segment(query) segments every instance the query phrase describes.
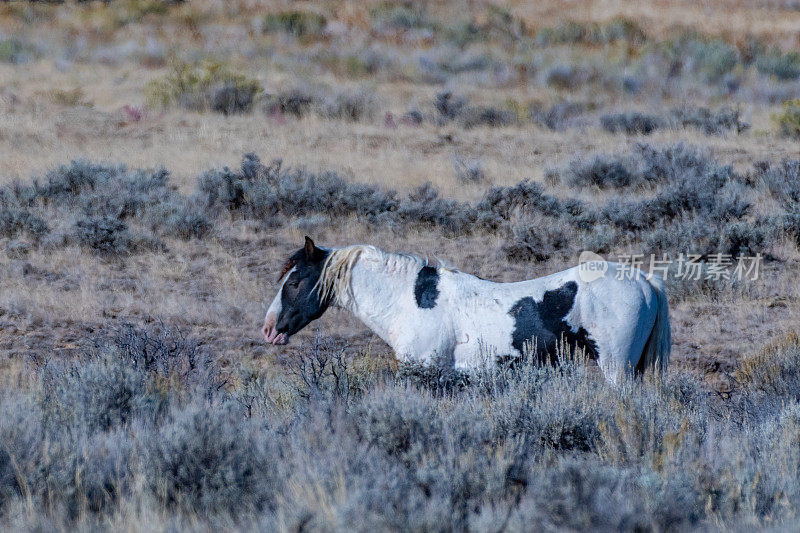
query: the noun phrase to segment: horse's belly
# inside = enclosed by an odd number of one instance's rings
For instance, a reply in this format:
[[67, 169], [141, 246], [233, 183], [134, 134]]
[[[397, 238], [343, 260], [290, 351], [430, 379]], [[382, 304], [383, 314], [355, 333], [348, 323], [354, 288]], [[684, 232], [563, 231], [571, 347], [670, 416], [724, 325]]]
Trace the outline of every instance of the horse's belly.
[[489, 365], [494, 365], [499, 358], [515, 354], [512, 342], [512, 332], [513, 326], [511, 318], [507, 316], [500, 316], [500, 320], [490, 321], [464, 329], [464, 331], [456, 341], [454, 352], [454, 360], [456, 368], [463, 370], [479, 368]]

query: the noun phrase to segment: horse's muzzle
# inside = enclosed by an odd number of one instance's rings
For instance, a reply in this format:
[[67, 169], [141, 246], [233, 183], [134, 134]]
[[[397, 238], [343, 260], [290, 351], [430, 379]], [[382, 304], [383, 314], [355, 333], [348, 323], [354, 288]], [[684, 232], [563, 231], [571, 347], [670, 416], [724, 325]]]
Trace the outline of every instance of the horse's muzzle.
[[265, 323], [262, 331], [266, 342], [275, 345], [284, 345], [288, 343], [289, 337], [286, 333], [279, 333], [276, 326], [277, 322], [277, 316], [273, 314], [268, 314], [265, 319]]
[[265, 338], [266, 342], [276, 345], [284, 345], [288, 343], [288, 336], [284, 333], [278, 333], [275, 329], [265, 332]]

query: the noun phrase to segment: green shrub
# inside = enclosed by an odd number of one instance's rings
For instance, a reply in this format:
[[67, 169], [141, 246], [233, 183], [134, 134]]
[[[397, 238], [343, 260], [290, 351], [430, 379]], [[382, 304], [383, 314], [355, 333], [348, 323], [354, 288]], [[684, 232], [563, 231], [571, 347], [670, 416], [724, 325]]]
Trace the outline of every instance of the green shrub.
[[573, 102], [559, 102], [549, 107], [545, 107], [540, 104], [532, 104], [529, 113], [531, 121], [555, 131], [562, 131], [569, 127], [580, 123], [581, 116], [586, 112], [588, 107], [586, 104]]
[[562, 44], [572, 44], [584, 42], [588, 31], [586, 26], [580, 23], [573, 21], [565, 21], [554, 27], [543, 28], [539, 31], [536, 37], [537, 44], [541, 45]]
[[762, 74], [775, 76], [780, 80], [796, 80], [800, 75], [800, 53], [792, 51], [784, 54], [777, 50], [773, 50], [772, 52], [758, 57], [756, 61], [757, 70]]
[[75, 236], [80, 243], [90, 249], [99, 253], [114, 255], [127, 254], [135, 247], [134, 239], [128, 231], [127, 225], [118, 219], [110, 217], [100, 217], [83, 220], [79, 220], [75, 225]]
[[707, 42], [701, 41], [695, 42], [693, 47], [692, 54], [695, 64], [695, 70], [705, 77], [707, 81], [714, 82], [718, 81], [725, 75], [732, 71], [738, 62], [738, 55], [736, 49], [732, 46], [721, 40], [712, 40]]
[[160, 504], [169, 509], [182, 509], [190, 512], [194, 509], [201, 509], [205, 512], [258, 512], [273, 505], [280, 486], [275, 463], [279, 458], [269, 432], [263, 431], [255, 424], [245, 420], [227, 405], [211, 409], [199, 402], [181, 410], [173, 409], [170, 420], [149, 436], [144, 464], [151, 490]]
[[647, 36], [642, 27], [634, 20], [621, 16], [617, 16], [606, 22], [602, 28], [602, 33], [604, 40], [610, 42], [620, 40], [624, 40], [633, 44], [640, 44], [647, 40]]
[[8, 39], [4, 40], [0, 40], [0, 62], [15, 64], [27, 62], [35, 58], [36, 50], [32, 45], [23, 42], [17, 39]]
[[643, 135], [648, 135], [661, 127], [661, 119], [657, 116], [634, 111], [635, 112], [617, 113], [604, 115], [599, 119], [603, 128], [611, 133], [616, 133], [621, 132], [630, 135], [642, 134]]
[[708, 135], [723, 135], [730, 131], [734, 131], [739, 134], [750, 128], [750, 124], [744, 120], [739, 109], [724, 107], [714, 110], [707, 108], [686, 105], [680, 108], [675, 108], [670, 112], [675, 125], [685, 127], [696, 127]]
[[511, 36], [519, 38], [528, 34], [528, 30], [524, 21], [520, 18], [515, 16], [506, 8], [491, 4], [486, 7], [486, 17], [488, 26], [496, 30], [504, 32]]
[[110, 8], [114, 9], [114, 18], [116, 23], [120, 26], [138, 22], [149, 15], [163, 16], [167, 14], [170, 2], [163, 0], [127, 0], [114, 3]]
[[800, 99], [793, 99], [783, 103], [781, 112], [772, 117], [774, 122], [776, 122], [782, 135], [789, 137], [800, 138]]
[[92, 101], [87, 99], [85, 94], [79, 86], [73, 89], [57, 89], [48, 92], [48, 96], [50, 96], [54, 102], [60, 105], [68, 107], [94, 107]]
[[487, 40], [489, 36], [489, 32], [487, 28], [478, 24], [473, 20], [463, 20], [455, 23], [445, 29], [446, 38], [461, 48], [471, 43]]
[[193, 238], [201, 239], [208, 235], [213, 228], [213, 224], [200, 208], [187, 202], [165, 200], [152, 208], [148, 213], [150, 225], [154, 233], [160, 230], [163, 235], [173, 236], [183, 240], [189, 240]]
[[558, 89], [567, 90], [575, 90], [581, 85], [590, 81], [595, 77], [593, 73], [584, 68], [566, 64], [556, 64], [551, 66], [546, 75], [545, 82], [550, 86]]
[[263, 32], [268, 33], [283, 32], [293, 35], [297, 38], [321, 35], [327, 22], [325, 17], [319, 13], [293, 10], [266, 14], [263, 19]]
[[733, 71], [740, 61], [740, 56], [737, 49], [720, 38], [710, 38], [693, 31], [686, 31], [673, 40], [664, 43], [661, 50], [667, 60], [676, 68], [700, 75], [706, 82], [713, 83], [719, 82], [723, 77]]
[[592, 45], [607, 44], [619, 41], [626, 41], [631, 44], [641, 44], [646, 40], [646, 36], [642, 28], [633, 20], [623, 17], [616, 17], [604, 23], [588, 23], [572, 21], [564, 21], [556, 26], [541, 29], [536, 36], [536, 43], [542, 46], [557, 44], [583, 44]]
[[135, 367], [130, 361], [122, 358], [117, 353], [107, 352], [88, 360], [67, 365], [59, 361], [49, 361], [44, 370], [44, 392], [40, 403], [45, 415], [45, 420], [52, 429], [57, 430], [72, 426], [83, 426], [90, 431], [106, 431], [128, 423], [138, 416], [155, 419], [165, 407], [165, 397], [156, 390], [154, 382], [144, 369]]
[[242, 112], [251, 110], [254, 100], [261, 93], [262, 88], [257, 80], [235, 72], [231, 66], [218, 61], [206, 60], [196, 63], [190, 63], [175, 61], [166, 75], [152, 81], [145, 87], [146, 99], [149, 106], [166, 108], [176, 104], [187, 109], [202, 111], [212, 109], [227, 114], [231, 112]]
[[39, 217], [26, 210], [16, 210], [4, 208], [0, 210], [0, 236], [12, 238], [16, 237], [20, 233], [26, 233], [35, 239], [39, 239], [48, 233], [49, 229], [45, 221]]
[[393, 28], [406, 29], [411, 29], [428, 28], [433, 26], [433, 22], [428, 19], [426, 15], [423, 3], [407, 3], [381, 2], [375, 6], [369, 11], [374, 24], [377, 29]]
[[515, 43], [519, 39], [528, 35], [528, 31], [523, 20], [514, 16], [511, 12], [504, 8], [490, 4], [486, 7], [484, 19], [482, 23], [473, 18], [454, 22], [443, 29], [445, 38], [458, 46], [463, 47], [473, 42], [488, 41], [495, 39], [501, 39], [506, 43]]

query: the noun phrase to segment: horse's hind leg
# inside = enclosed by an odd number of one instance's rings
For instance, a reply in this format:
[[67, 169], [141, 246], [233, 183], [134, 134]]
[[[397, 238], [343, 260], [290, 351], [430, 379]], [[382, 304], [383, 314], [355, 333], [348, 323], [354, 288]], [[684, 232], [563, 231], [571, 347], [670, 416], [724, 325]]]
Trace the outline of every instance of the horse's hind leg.
[[633, 376], [641, 374], [640, 365], [644, 348], [651, 333], [655, 322], [655, 314], [642, 302], [634, 318], [619, 325], [617, 332], [616, 339], [610, 343], [611, 347], [607, 364], [608, 370], [603, 369], [605, 377], [616, 384], [626, 375]]

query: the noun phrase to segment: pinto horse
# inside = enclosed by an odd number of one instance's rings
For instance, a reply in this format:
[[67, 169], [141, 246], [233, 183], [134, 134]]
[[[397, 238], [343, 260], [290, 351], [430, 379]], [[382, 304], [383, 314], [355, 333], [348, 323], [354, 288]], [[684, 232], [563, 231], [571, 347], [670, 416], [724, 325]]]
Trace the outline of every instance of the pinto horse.
[[318, 247], [306, 236], [305, 245], [288, 259], [279, 278], [280, 287], [266, 314], [263, 332], [267, 343], [282, 344], [333, 305], [349, 310], [393, 349], [399, 359], [431, 363], [435, 356], [451, 362], [457, 369], [475, 369], [495, 358], [533, 353], [541, 362], [555, 362], [559, 344], [566, 343], [596, 360], [608, 382], [616, 384], [626, 373], [639, 374], [649, 369], [664, 370], [670, 359], [670, 329], [667, 302], [661, 278], [614, 263], [603, 263], [594, 275], [586, 276], [579, 266], [538, 279], [511, 283], [496, 283], [440, 265], [435, 266], [418, 257], [385, 252], [372, 246], [358, 245], [328, 249]]

